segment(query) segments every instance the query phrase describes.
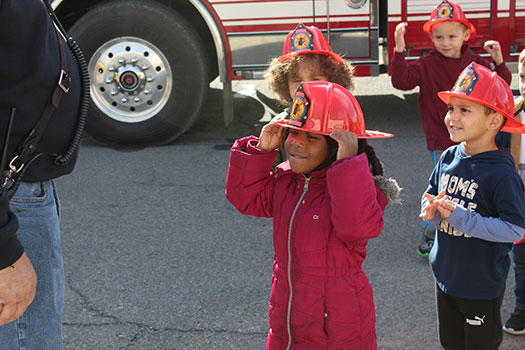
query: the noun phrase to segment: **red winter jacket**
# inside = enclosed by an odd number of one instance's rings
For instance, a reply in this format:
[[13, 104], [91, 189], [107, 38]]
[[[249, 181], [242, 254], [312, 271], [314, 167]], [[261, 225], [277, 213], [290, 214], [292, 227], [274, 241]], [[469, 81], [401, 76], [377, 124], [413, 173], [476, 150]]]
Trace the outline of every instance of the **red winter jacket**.
[[375, 318], [372, 289], [361, 265], [365, 258], [368, 239], [378, 236], [383, 226], [383, 210], [389, 200], [375, 186], [365, 154], [338, 160], [329, 167], [312, 173], [310, 177], [291, 171], [288, 162], [280, 164], [273, 173], [269, 171], [278, 152], [265, 153], [254, 147], [258, 139], [252, 136], [236, 141], [232, 148], [226, 186], [226, 197], [241, 213], [261, 217], [273, 217], [274, 262], [269, 311], [269, 328], [266, 350], [297, 350], [350, 349], [361, 350], [376, 349]]

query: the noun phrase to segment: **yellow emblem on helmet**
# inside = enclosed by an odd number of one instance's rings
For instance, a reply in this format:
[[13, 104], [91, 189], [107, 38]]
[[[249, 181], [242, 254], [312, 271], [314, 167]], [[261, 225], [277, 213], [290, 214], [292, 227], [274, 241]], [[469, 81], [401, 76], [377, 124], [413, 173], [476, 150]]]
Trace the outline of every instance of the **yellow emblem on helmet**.
[[458, 80], [456, 89], [461, 90], [465, 90], [470, 86], [471, 82], [471, 77], [467, 76], [463, 76], [462, 79]]
[[302, 49], [306, 48], [309, 44], [309, 39], [307, 35], [302, 33], [296, 36], [294, 44], [296, 49]]

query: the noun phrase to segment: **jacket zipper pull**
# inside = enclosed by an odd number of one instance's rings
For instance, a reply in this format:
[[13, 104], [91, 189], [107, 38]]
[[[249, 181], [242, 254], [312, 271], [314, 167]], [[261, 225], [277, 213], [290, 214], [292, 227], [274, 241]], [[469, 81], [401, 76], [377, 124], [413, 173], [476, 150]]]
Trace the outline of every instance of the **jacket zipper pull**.
[[310, 177], [306, 177], [305, 175], [305, 181], [303, 189], [303, 190], [305, 193], [308, 189], [309, 185]]

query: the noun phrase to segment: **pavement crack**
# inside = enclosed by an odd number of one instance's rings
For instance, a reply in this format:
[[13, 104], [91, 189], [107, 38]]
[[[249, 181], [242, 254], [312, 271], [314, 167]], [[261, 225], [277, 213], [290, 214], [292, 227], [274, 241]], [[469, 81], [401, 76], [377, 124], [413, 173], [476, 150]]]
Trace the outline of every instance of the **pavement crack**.
[[70, 290], [77, 294], [81, 300], [82, 303], [88, 312], [97, 317], [109, 318], [111, 319], [118, 320], [118, 318], [114, 316], [107, 314], [100, 310], [99, 310], [92, 306], [88, 299], [88, 297], [83, 294], [78, 288], [74, 287], [69, 278], [66, 281], [66, 282]]
[[96, 322], [63, 322], [63, 327], [86, 328], [92, 328], [114, 326], [132, 326], [139, 329], [128, 341], [126, 346], [119, 348], [123, 350], [128, 349], [142, 338], [148, 334], [155, 333], [190, 334], [222, 334], [252, 336], [265, 336], [267, 331], [251, 331], [224, 329], [220, 329], [206, 326], [200, 327], [179, 328], [175, 327], [157, 327], [144, 323], [120, 319], [119, 317], [111, 315], [92, 306], [87, 296], [82, 293], [78, 288], [74, 287], [70, 280], [71, 279], [67, 279], [66, 283], [73, 293], [77, 294], [85, 308], [92, 316], [104, 318], [110, 321]]

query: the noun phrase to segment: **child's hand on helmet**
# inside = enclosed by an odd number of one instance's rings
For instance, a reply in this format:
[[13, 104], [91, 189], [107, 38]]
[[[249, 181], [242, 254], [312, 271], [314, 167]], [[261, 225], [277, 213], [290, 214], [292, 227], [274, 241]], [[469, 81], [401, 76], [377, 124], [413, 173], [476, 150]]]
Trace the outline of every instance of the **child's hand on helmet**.
[[406, 33], [406, 29], [408, 25], [408, 23], [406, 22], [402, 22], [397, 25], [394, 33], [395, 39], [395, 51], [399, 53], [404, 52], [406, 47], [405, 41], [404, 37]]
[[271, 152], [275, 150], [279, 145], [282, 142], [284, 133], [284, 128], [278, 124], [274, 122], [275, 123], [270, 123], [265, 125], [262, 129], [259, 137], [259, 141], [256, 147], [261, 150], [265, 152]]
[[495, 65], [499, 65], [503, 62], [503, 58], [500, 43], [494, 40], [490, 40], [485, 42], [483, 46], [484, 50], [488, 52], [494, 61]]
[[345, 130], [339, 130], [337, 131], [333, 131], [330, 135], [331, 138], [335, 140], [338, 144], [337, 159], [341, 159], [347, 157], [356, 155], [358, 150], [358, 140], [357, 135], [349, 131]]
[[427, 200], [427, 202], [423, 209], [424, 213], [419, 215], [420, 218], [428, 221], [433, 219], [438, 211], [439, 210], [440, 200], [444, 199], [444, 197], [446, 192], [447, 191], [443, 190], [435, 197], [427, 193], [424, 193], [424, 196]]

